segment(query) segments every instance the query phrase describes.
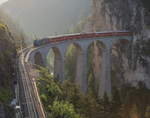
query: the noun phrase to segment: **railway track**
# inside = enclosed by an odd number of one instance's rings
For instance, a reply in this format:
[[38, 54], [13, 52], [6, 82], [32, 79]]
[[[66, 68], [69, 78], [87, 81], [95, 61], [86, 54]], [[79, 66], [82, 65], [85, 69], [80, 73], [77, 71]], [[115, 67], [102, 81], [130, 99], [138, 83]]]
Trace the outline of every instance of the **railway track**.
[[29, 73], [30, 67], [30, 63], [29, 65], [26, 61], [25, 63], [25, 58], [29, 52], [30, 50], [30, 48], [27, 48], [23, 50], [19, 55], [18, 62], [17, 60], [18, 65], [19, 77], [19, 85], [20, 93], [19, 91], [21, 102], [20, 101], [21, 107], [21, 109], [23, 114], [23, 118], [46, 118], [39, 96], [35, 82], [33, 82], [33, 78], [31, 78]]

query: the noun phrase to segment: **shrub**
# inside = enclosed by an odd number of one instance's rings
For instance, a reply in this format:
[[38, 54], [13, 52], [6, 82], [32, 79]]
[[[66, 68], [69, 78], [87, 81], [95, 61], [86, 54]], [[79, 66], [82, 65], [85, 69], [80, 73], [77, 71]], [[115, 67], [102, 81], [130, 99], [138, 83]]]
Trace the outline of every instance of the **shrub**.
[[81, 118], [79, 114], [76, 113], [73, 105], [66, 101], [54, 101], [52, 106], [49, 106], [49, 108], [51, 112], [50, 116], [52, 117], [50, 118]]

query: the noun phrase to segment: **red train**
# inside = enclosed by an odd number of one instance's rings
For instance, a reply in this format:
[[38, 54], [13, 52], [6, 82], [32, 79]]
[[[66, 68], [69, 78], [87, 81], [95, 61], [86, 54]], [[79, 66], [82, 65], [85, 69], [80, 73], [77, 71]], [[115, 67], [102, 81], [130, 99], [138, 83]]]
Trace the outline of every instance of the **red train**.
[[34, 45], [35, 47], [44, 45], [50, 43], [55, 43], [64, 41], [69, 40], [73, 40], [84, 39], [82, 40], [92, 38], [104, 37], [117, 36], [131, 36], [134, 34], [131, 32], [123, 31], [125, 32], [103, 32], [89, 33], [78, 34], [74, 34], [63, 36], [59, 36], [48, 38], [44, 38], [39, 40], [35, 40], [34, 43]]

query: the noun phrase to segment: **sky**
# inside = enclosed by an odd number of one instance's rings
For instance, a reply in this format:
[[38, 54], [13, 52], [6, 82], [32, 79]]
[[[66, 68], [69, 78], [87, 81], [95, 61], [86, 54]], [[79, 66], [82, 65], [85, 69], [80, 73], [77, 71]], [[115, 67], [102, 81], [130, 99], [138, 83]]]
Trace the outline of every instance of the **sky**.
[[9, 1], [7, 0], [0, 0], [0, 5], [3, 4], [3, 3]]
[[78, 24], [78, 23], [89, 15], [90, 11], [91, 0], [8, 0], [8, 2], [2, 5], [1, 4], [1, 8], [5, 10], [18, 25], [28, 34], [32, 36], [41, 37], [46, 37], [51, 36], [57, 34], [62, 34], [67, 33]]

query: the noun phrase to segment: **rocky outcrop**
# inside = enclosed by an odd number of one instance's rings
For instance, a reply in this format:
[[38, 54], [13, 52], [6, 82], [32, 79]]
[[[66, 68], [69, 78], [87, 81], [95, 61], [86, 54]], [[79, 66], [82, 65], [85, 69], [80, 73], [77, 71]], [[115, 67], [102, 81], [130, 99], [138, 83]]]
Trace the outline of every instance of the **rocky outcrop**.
[[[91, 28], [87, 30], [97, 31], [102, 31], [107, 30], [105, 31], [112, 30], [130, 30], [136, 32], [142, 32], [140, 31], [146, 28], [145, 24], [149, 24], [147, 22], [147, 12], [144, 8], [143, 5], [140, 0], [114, 0], [116, 1], [110, 0], [93, 0], [93, 11], [91, 16], [90, 19], [91, 20], [87, 25], [91, 24], [92, 28]], [[84, 29], [86, 30], [88, 29]]]
[[[133, 42], [126, 42], [128, 41], [119, 42], [112, 47], [111, 58], [112, 65], [111, 74], [112, 84], [112, 88], [116, 87], [119, 88], [125, 83], [131, 83], [135, 85], [140, 81], [142, 81], [150, 88], [150, 55], [149, 53], [145, 53], [150, 50], [148, 45], [150, 41], [148, 40], [149, 38], [149, 22], [150, 14], [147, 9], [141, 1], [142, 0], [93, 0], [93, 4], [92, 8], [93, 10], [91, 16], [89, 16], [84, 26], [84, 32], [92, 32], [107, 31], [112, 30], [110, 31], [122, 30], [126, 30], [134, 32], [135, 36]], [[100, 58], [101, 57], [97, 56], [98, 52], [96, 47], [97, 45], [96, 44], [94, 49], [93, 47], [94, 56], [93, 61], [93, 70], [94, 74], [93, 78], [96, 80], [101, 78], [97, 75], [100, 74], [99, 70], [101, 70], [100, 63]]]

